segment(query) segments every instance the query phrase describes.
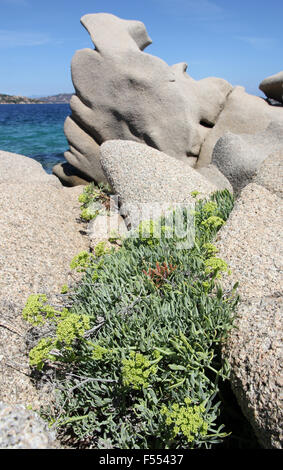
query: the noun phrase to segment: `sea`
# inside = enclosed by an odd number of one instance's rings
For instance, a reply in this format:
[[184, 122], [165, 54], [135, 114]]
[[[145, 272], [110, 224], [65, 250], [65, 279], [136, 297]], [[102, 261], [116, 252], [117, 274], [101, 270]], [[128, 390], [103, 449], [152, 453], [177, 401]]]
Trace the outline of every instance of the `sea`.
[[40, 162], [47, 173], [52, 173], [52, 168], [55, 164], [66, 161], [63, 154], [68, 149], [68, 145], [63, 128], [66, 117], [72, 113], [69, 104], [6, 104], [0, 106], [0, 149], [14, 153], [21, 154], [32, 158]]

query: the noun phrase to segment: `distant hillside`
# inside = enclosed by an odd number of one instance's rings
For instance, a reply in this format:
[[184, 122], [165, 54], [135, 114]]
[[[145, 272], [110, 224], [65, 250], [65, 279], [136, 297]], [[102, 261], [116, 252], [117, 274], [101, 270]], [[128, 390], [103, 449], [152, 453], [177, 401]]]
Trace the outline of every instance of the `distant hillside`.
[[0, 94], [0, 104], [43, 104], [47, 103], [48, 104], [69, 103], [72, 96], [72, 94], [68, 94], [62, 93], [64, 94], [60, 94], [51, 96], [36, 98], [37, 99], [27, 97], [10, 95], [4, 94]]
[[43, 103], [69, 103], [71, 98], [73, 94], [62, 93], [62, 94], [53, 95], [53, 96], [42, 97], [38, 98], [39, 101]]
[[0, 94], [0, 104], [36, 104], [41, 102], [40, 99], [33, 99], [21, 96], [17, 96], [4, 94]]

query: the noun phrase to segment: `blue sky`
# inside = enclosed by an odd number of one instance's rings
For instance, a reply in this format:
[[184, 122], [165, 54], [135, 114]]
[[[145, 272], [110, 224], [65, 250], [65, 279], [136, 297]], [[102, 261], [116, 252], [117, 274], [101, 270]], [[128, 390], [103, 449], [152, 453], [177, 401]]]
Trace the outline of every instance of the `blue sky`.
[[212, 76], [224, 78], [234, 85], [243, 85], [249, 93], [261, 95], [258, 86], [261, 80], [270, 75], [282, 71], [283, 19], [283, 0], [277, 0], [34, 0], [0, 0], [0, 93], [23, 95], [27, 96], [36, 95], [42, 96], [66, 92], [73, 92], [70, 70], [71, 59], [76, 50], [88, 47], [93, 47], [89, 35], [79, 22], [83, 14], [103, 12], [111, 13], [125, 19], [134, 19], [143, 21], [153, 42], [146, 50], [147, 53], [158, 56], [171, 65], [180, 62], [188, 62], [188, 73], [196, 79]]

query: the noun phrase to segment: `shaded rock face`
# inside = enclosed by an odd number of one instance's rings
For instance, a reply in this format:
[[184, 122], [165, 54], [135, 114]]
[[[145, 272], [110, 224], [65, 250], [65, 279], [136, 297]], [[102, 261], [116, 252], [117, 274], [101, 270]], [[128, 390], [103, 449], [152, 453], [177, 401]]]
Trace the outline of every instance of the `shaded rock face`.
[[220, 255], [229, 265], [232, 271], [232, 277], [227, 278], [223, 284], [224, 288], [238, 281], [240, 299], [234, 327], [230, 333], [222, 355], [229, 360], [231, 368], [231, 379], [232, 388], [245, 415], [251, 423], [260, 442], [264, 448], [283, 448], [282, 422], [283, 416], [282, 399], [280, 395], [282, 388], [282, 245], [282, 200], [263, 187], [250, 183], [242, 192], [226, 224], [219, 232], [217, 245]]
[[[243, 134], [239, 135], [228, 132], [219, 139], [213, 150], [212, 161], [231, 183], [236, 193], [238, 192], [250, 182], [258, 170], [263, 161], [270, 155], [278, 150], [283, 151], [283, 123], [277, 122], [272, 122], [264, 132], [257, 133], [253, 135], [249, 134]], [[281, 184], [281, 182], [274, 182], [275, 185]], [[271, 177], [270, 182], [269, 188], [272, 186]]]
[[78, 170], [67, 162], [63, 162], [65, 163], [60, 163], [54, 166], [52, 170], [53, 174], [59, 178], [59, 179], [64, 186], [70, 187], [84, 185], [88, 185], [89, 183], [89, 179]]
[[[196, 166], [198, 168], [207, 166], [211, 161], [213, 151], [218, 140], [228, 132], [238, 135], [243, 134], [249, 134], [251, 135], [264, 132], [272, 122], [283, 123], [283, 109], [271, 106], [261, 98], [246, 93], [244, 87], [236, 86], [227, 98], [224, 108], [219, 117], [215, 126], [208, 134], [202, 146]], [[220, 171], [226, 174], [221, 167], [219, 167]]]
[[260, 91], [261, 89], [269, 99], [273, 99], [281, 103], [283, 103], [283, 71], [273, 75], [266, 78], [260, 83], [259, 87]]
[[103, 181], [104, 177], [99, 161], [99, 145], [108, 140], [116, 139], [129, 140], [144, 143], [180, 160], [186, 161], [190, 157], [197, 157], [207, 135], [211, 130], [224, 106], [226, 99], [233, 87], [226, 81], [216, 78], [208, 78], [198, 81], [193, 80], [186, 72], [187, 65], [183, 63], [170, 66], [160, 59], [143, 52], [144, 48], [152, 43], [142, 22], [124, 20], [109, 14], [100, 14], [85, 15], [81, 21], [89, 33], [95, 46], [95, 50], [88, 49], [78, 50], [72, 61], [72, 77], [76, 93], [71, 100], [72, 115], [65, 121], [65, 133], [71, 147], [64, 157], [74, 166], [97, 181]]

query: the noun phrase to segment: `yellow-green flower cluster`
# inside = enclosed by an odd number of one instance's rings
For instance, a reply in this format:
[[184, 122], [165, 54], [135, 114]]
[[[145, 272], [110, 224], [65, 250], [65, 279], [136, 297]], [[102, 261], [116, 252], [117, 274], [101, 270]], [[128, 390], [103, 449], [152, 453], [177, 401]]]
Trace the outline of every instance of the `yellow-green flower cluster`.
[[107, 246], [105, 241], [100, 241], [95, 247], [94, 252], [96, 257], [100, 257], [110, 252], [110, 250]]
[[82, 338], [86, 330], [90, 329], [90, 321], [88, 315], [81, 315], [73, 313], [69, 313], [63, 320], [58, 323], [56, 331], [57, 340], [67, 345], [71, 345], [75, 339]]
[[217, 203], [212, 201], [208, 201], [203, 207], [203, 210], [206, 215], [209, 216], [213, 215], [217, 209]]
[[51, 338], [44, 338], [39, 341], [39, 343], [30, 351], [29, 356], [29, 362], [31, 366], [33, 366], [37, 367], [40, 371], [43, 367], [45, 361], [49, 359], [50, 360], [55, 360], [57, 356], [50, 354], [51, 351], [54, 347], [54, 340]]
[[188, 442], [193, 442], [197, 436], [206, 436], [208, 431], [208, 424], [203, 418], [204, 412], [205, 414], [205, 409], [203, 405], [192, 405], [190, 398], [184, 398], [185, 405], [179, 405], [178, 403], [174, 403], [169, 409], [164, 404], [161, 410], [161, 414], [165, 416], [166, 420], [165, 422], [167, 426], [170, 426], [172, 434], [174, 438], [178, 435], [182, 433]]
[[76, 255], [72, 260], [70, 264], [70, 268], [72, 269], [76, 269], [77, 272], [85, 272], [87, 268], [89, 268], [91, 264], [92, 259], [92, 255], [88, 252], [86, 251], [82, 251]]
[[210, 243], [205, 243], [203, 246], [203, 247], [206, 257], [210, 257], [219, 251], [217, 247]]
[[99, 212], [98, 210], [92, 211], [88, 208], [83, 208], [81, 211], [81, 218], [86, 221], [89, 221], [97, 217], [97, 216]]
[[123, 384], [136, 390], [143, 388], [150, 386], [148, 380], [150, 375], [154, 375], [157, 371], [157, 366], [153, 365], [148, 358], [142, 354], [131, 351], [130, 354], [130, 359], [124, 359], [122, 362], [123, 366], [122, 368]]
[[46, 304], [47, 300], [46, 295], [42, 294], [33, 294], [29, 296], [29, 297], [23, 310], [22, 315], [25, 320], [35, 326], [41, 325], [45, 323], [46, 319], [50, 319], [54, 318], [56, 314], [60, 313], [50, 306]]
[[221, 227], [225, 222], [223, 219], [217, 216], [211, 216], [202, 222], [202, 225], [207, 229], [211, 230], [215, 230]]
[[221, 272], [228, 272], [229, 274], [228, 266], [226, 262], [220, 258], [215, 257], [211, 257], [205, 261], [205, 274], [207, 275], [214, 274], [216, 271], [217, 273], [216, 277], [219, 278], [221, 277]]

